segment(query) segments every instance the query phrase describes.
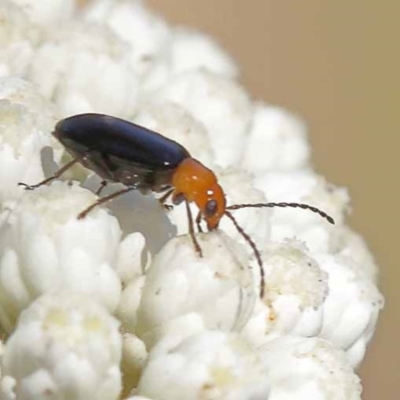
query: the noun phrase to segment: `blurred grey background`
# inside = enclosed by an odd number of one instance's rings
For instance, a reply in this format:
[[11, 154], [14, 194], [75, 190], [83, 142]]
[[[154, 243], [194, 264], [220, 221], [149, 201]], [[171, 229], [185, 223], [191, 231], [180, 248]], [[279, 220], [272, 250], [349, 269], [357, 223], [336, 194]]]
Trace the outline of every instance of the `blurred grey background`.
[[331, 182], [348, 187], [352, 198], [353, 212], [350, 220], [353, 227], [364, 234], [381, 267], [381, 286], [386, 298], [386, 306], [379, 322], [378, 330], [360, 371], [364, 388], [363, 400], [400, 398], [400, 347], [397, 342], [400, 335], [400, 270], [394, 257], [398, 238], [400, 193], [398, 176], [400, 165], [398, 154], [400, 145], [400, 77], [399, 27], [400, 1], [359, 1], [337, 0], [333, 1], [213, 0], [149, 0], [148, 4], [167, 18], [170, 23], [195, 27], [215, 37], [238, 62], [242, 70], [242, 81], [254, 98], [284, 107], [303, 116], [309, 125], [315, 166]]

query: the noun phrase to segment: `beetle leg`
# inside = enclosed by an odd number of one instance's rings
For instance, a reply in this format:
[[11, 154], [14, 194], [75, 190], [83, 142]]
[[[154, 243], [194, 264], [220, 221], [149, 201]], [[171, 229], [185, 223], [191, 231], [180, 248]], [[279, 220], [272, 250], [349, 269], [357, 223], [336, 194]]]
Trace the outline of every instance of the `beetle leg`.
[[158, 200], [161, 206], [168, 211], [172, 210], [173, 208], [173, 206], [169, 204], [165, 204], [165, 202], [172, 194], [174, 190], [175, 189], [170, 189], [160, 198]]
[[193, 220], [192, 214], [190, 208], [189, 202], [186, 199], [185, 201], [188, 218], [189, 229], [189, 233], [192, 239], [194, 247], [199, 256], [202, 257], [202, 251], [200, 246], [195, 236]]
[[103, 189], [107, 186], [108, 182], [106, 180], [102, 180], [100, 184], [100, 186], [96, 192], [96, 195], [99, 196], [100, 196], [101, 193]]
[[47, 184], [61, 176], [61, 175], [75, 164], [79, 162], [85, 157], [86, 153], [84, 153], [73, 159], [59, 169], [51, 176], [38, 183], [33, 185], [29, 185], [25, 183], [21, 182], [18, 183], [19, 186], [24, 186], [26, 191], [27, 190], [32, 190]]
[[196, 224], [199, 232], [203, 232], [202, 228], [200, 222], [201, 224], [201, 217], [202, 215], [200, 211], [199, 211], [196, 218]]
[[102, 198], [98, 200], [84, 210], [78, 214], [77, 219], [82, 219], [86, 217], [89, 212], [93, 210], [97, 206], [112, 200], [128, 192], [133, 190], [137, 190], [137, 188], [133, 186], [132, 186], [125, 188], [118, 191]]

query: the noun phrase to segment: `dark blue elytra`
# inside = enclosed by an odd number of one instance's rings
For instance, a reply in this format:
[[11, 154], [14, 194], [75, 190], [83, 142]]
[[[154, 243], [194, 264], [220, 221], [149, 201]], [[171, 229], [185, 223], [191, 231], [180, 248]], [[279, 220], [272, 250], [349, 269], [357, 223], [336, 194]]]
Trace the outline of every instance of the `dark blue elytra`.
[[158, 192], [166, 190], [170, 185], [173, 174], [176, 168], [182, 161], [190, 156], [187, 150], [179, 144], [155, 132], [127, 121], [111, 116], [99, 114], [81, 114], [61, 120], [56, 126], [53, 134], [75, 158], [81, 157], [81, 163], [98, 174], [103, 179], [122, 183], [127, 186], [134, 186], [145, 191], [149, 190]]

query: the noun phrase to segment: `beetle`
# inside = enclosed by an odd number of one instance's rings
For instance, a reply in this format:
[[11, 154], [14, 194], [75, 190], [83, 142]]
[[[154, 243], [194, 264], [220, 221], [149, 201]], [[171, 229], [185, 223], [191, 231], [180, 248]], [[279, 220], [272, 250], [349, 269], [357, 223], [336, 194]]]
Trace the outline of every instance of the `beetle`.
[[167, 209], [165, 202], [170, 196], [174, 205], [185, 203], [188, 217], [189, 232], [196, 252], [202, 257], [202, 250], [196, 239], [193, 219], [189, 203], [194, 202], [199, 210], [196, 220], [197, 228], [201, 231], [200, 221], [204, 220], [209, 231], [216, 229], [223, 215], [228, 217], [253, 250], [260, 269], [260, 298], [264, 297], [264, 272], [260, 252], [252, 239], [238, 224], [231, 211], [243, 208], [280, 207], [296, 207], [309, 210], [318, 214], [333, 225], [334, 219], [317, 208], [307, 204], [297, 203], [268, 203], [227, 205], [224, 192], [218, 182], [215, 173], [197, 160], [180, 144], [146, 128], [125, 120], [107, 115], [90, 113], [72, 116], [57, 122], [53, 134], [72, 156], [72, 160], [66, 164], [48, 178], [34, 185], [18, 183], [31, 190], [48, 183], [57, 178], [78, 162], [104, 179], [97, 193], [98, 195], [107, 182], [120, 182], [126, 187], [100, 199], [80, 213], [77, 218], [82, 219], [95, 207], [132, 190], [138, 190], [144, 194], [151, 192], [164, 193], [158, 201]]

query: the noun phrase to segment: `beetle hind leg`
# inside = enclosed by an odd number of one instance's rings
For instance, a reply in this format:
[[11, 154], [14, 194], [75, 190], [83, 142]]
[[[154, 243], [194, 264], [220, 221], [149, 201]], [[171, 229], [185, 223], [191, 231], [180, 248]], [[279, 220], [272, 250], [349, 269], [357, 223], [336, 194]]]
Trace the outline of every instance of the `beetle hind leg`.
[[128, 192], [133, 190], [137, 190], [137, 188], [133, 186], [132, 186], [125, 188], [99, 199], [88, 207], [78, 214], [77, 219], [81, 219], [85, 218], [88, 214], [90, 212], [96, 207], [102, 204], [110, 201]]
[[84, 158], [85, 154], [83, 154], [73, 159], [59, 169], [51, 176], [34, 185], [31, 185], [21, 182], [18, 183], [18, 186], [22, 186], [27, 190], [33, 190], [44, 185], [46, 185], [54, 180], [58, 178], [75, 164], [79, 162]]

